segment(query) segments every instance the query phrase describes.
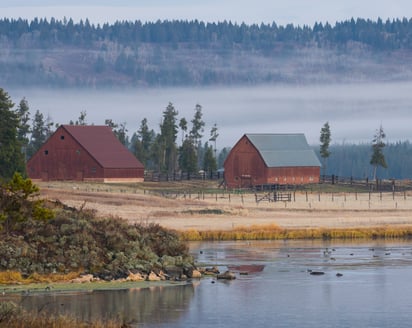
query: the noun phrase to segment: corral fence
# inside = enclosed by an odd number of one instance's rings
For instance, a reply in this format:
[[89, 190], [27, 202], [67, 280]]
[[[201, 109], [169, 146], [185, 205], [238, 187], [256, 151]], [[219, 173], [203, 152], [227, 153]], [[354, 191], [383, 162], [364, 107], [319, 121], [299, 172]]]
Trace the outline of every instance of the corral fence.
[[412, 180], [381, 179], [374, 180], [367, 178], [362, 179], [358, 178], [348, 177], [342, 177], [335, 175], [321, 175], [320, 178], [320, 184], [327, 184], [340, 185], [373, 191], [383, 191], [381, 192], [399, 191], [412, 190]]
[[219, 171], [215, 171], [209, 172], [200, 171], [195, 173], [179, 172], [170, 173], [150, 172], [145, 172], [144, 180], [148, 182], [158, 182], [177, 181], [200, 180], [218, 180], [223, 179], [223, 172]]

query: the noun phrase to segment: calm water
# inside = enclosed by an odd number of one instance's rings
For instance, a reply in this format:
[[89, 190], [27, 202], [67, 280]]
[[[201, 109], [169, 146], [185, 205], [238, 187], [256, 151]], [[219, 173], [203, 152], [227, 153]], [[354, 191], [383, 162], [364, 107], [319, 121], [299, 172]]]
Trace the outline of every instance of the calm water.
[[[120, 317], [141, 327], [328, 327], [410, 327], [412, 319], [412, 243], [402, 242], [337, 243], [268, 241], [264, 242], [244, 242], [192, 243], [190, 248], [199, 262], [217, 266], [222, 270], [233, 265], [259, 265], [262, 270], [244, 275], [248, 268], [241, 268], [235, 281], [224, 281], [207, 278], [182, 286], [112, 291], [103, 291], [83, 293], [43, 295], [30, 295], [21, 301], [26, 308], [59, 313], [73, 313], [85, 320], [96, 318]], [[310, 275], [309, 270], [325, 272], [325, 275]], [[338, 278], [337, 273], [343, 274]]]

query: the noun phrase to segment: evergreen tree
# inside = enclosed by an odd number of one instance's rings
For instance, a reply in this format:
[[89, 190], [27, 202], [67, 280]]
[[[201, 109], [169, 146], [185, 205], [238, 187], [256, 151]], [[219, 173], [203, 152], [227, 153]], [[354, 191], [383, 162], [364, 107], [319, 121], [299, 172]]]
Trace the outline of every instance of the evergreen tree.
[[181, 119], [179, 123], [179, 127], [181, 128], [182, 132], [182, 145], [183, 143], [187, 132], [188, 124], [187, 120], [185, 118], [181, 118]]
[[31, 131], [32, 131], [31, 137], [27, 151], [27, 154], [28, 158], [32, 157], [40, 148], [43, 145], [47, 138], [49, 133], [47, 125], [43, 115], [39, 110], [37, 110], [34, 116], [33, 122], [32, 123], [32, 127]]
[[105, 125], [111, 128], [113, 132], [121, 143], [125, 146], [127, 147], [129, 143], [129, 140], [127, 134], [126, 123], [121, 123], [120, 126], [111, 119], [106, 119], [105, 121]]
[[22, 151], [26, 159], [27, 154], [27, 150], [29, 142], [30, 124], [29, 125], [30, 117], [29, 106], [27, 101], [24, 97], [20, 102], [18, 108], [17, 107], [17, 112], [19, 120], [18, 135], [18, 140], [20, 143], [22, 147]]
[[213, 149], [213, 146], [209, 146], [207, 142], [206, 141], [204, 148], [205, 149], [203, 161], [203, 170], [211, 175], [211, 174], [217, 170], [217, 165], [216, 160]]
[[325, 177], [326, 171], [326, 164], [327, 160], [330, 155], [329, 146], [330, 146], [331, 138], [331, 134], [330, 127], [328, 122], [327, 121], [321, 129], [320, 134], [320, 144], [321, 142], [320, 149], [320, 155], [322, 159], [323, 165], [322, 164], [323, 170], [323, 174]]
[[205, 123], [202, 119], [203, 114], [202, 113], [202, 106], [198, 104], [195, 107], [195, 113], [193, 119], [191, 120], [192, 126], [192, 130], [191, 128], [190, 134], [193, 139], [195, 144], [199, 144], [198, 143], [203, 136], [203, 134]]
[[86, 111], [81, 111], [78, 119], [75, 124], [75, 125], [79, 125], [83, 126], [87, 125], [86, 119], [87, 113]]
[[219, 137], [218, 131], [217, 124], [215, 123], [210, 132], [210, 136], [209, 141], [213, 142], [214, 144], [214, 154], [215, 158], [217, 158], [216, 155], [217, 150], [216, 146], [218, 135]]
[[202, 118], [203, 114], [202, 113], [202, 106], [198, 104], [195, 107], [195, 113], [193, 119], [191, 120], [192, 126], [192, 128], [190, 132], [190, 136], [197, 150], [197, 158], [199, 168], [202, 165], [201, 160], [202, 158], [201, 139], [203, 136], [203, 134], [205, 123]]
[[386, 136], [383, 129], [382, 124], [379, 129], [376, 132], [373, 139], [372, 144], [372, 156], [370, 162], [370, 163], [373, 167], [373, 180], [376, 180], [377, 176], [377, 169], [380, 165], [380, 167], [387, 168], [387, 165], [384, 154], [383, 155], [383, 150], [385, 146], [384, 140]]
[[178, 111], [176, 111], [172, 103], [169, 103], [167, 107], [163, 113], [163, 120], [160, 126], [161, 144], [162, 154], [161, 165], [162, 169], [170, 174], [174, 172], [176, 167], [177, 155], [177, 150], [176, 141], [178, 129], [177, 123], [177, 119]]
[[11, 179], [15, 172], [25, 174], [25, 159], [22, 150], [22, 145], [18, 136], [20, 125], [18, 111], [13, 111], [14, 104], [11, 100], [7, 92], [0, 88], [0, 179]]
[[197, 155], [195, 147], [193, 141], [190, 137], [186, 137], [182, 144], [182, 145], [179, 150], [179, 166], [182, 171], [188, 173], [188, 178], [189, 178], [191, 174], [196, 172], [198, 167], [197, 164]]
[[150, 149], [155, 136], [154, 131], [149, 129], [146, 117], [141, 122], [139, 130], [133, 135], [131, 143], [132, 145], [132, 151], [137, 158], [144, 164], [145, 168], [150, 168]]

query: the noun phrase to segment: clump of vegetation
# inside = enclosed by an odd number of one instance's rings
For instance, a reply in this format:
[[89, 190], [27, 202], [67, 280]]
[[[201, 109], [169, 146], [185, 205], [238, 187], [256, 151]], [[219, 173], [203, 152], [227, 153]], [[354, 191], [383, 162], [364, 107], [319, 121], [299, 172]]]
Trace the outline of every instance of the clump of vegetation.
[[68, 316], [53, 316], [43, 313], [33, 313], [22, 310], [18, 305], [13, 302], [2, 302], [0, 305], [0, 327], [15, 328], [27, 327], [36, 328], [64, 328], [68, 327], [91, 328], [126, 328], [131, 326], [118, 320], [83, 322], [78, 319]]
[[[167, 271], [165, 266], [174, 267], [173, 272], [183, 272], [192, 269], [193, 259], [189, 255], [187, 247], [175, 232], [163, 228], [156, 224], [128, 224], [125, 220], [116, 217], [100, 218], [92, 211], [70, 208], [60, 203], [46, 203], [31, 197], [39, 190], [32, 185], [30, 180], [17, 175], [14, 181], [1, 185], [0, 191], [2, 206], [1, 212], [2, 226], [0, 245], [0, 270], [18, 273], [28, 281], [38, 281], [40, 275], [67, 277], [70, 272], [91, 274], [105, 280], [126, 278], [131, 271], [145, 273]], [[11, 281], [20, 280], [19, 277], [9, 277]], [[175, 270], [177, 265], [182, 270]]]

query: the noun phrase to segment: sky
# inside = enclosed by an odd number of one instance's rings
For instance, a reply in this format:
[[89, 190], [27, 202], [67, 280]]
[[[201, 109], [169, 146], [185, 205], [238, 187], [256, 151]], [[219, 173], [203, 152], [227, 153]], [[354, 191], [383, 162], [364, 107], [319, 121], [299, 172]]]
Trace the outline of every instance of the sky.
[[289, 0], [159, 0], [83, 0], [58, 0], [0, 0], [0, 17], [15, 18], [48, 18], [53, 17], [57, 19], [72, 18], [75, 22], [86, 19], [95, 24], [110, 23], [120, 20], [135, 20], [148, 21], [181, 19], [186, 20], [198, 19], [207, 22], [228, 21], [251, 24], [270, 23], [275, 22], [279, 25], [285, 25], [290, 23], [301, 26], [306, 25], [312, 26], [316, 22], [328, 22], [333, 25], [338, 21], [342, 21], [352, 18], [362, 18], [376, 20], [379, 16], [382, 20], [397, 18], [412, 17], [412, 1], [408, 0]]

